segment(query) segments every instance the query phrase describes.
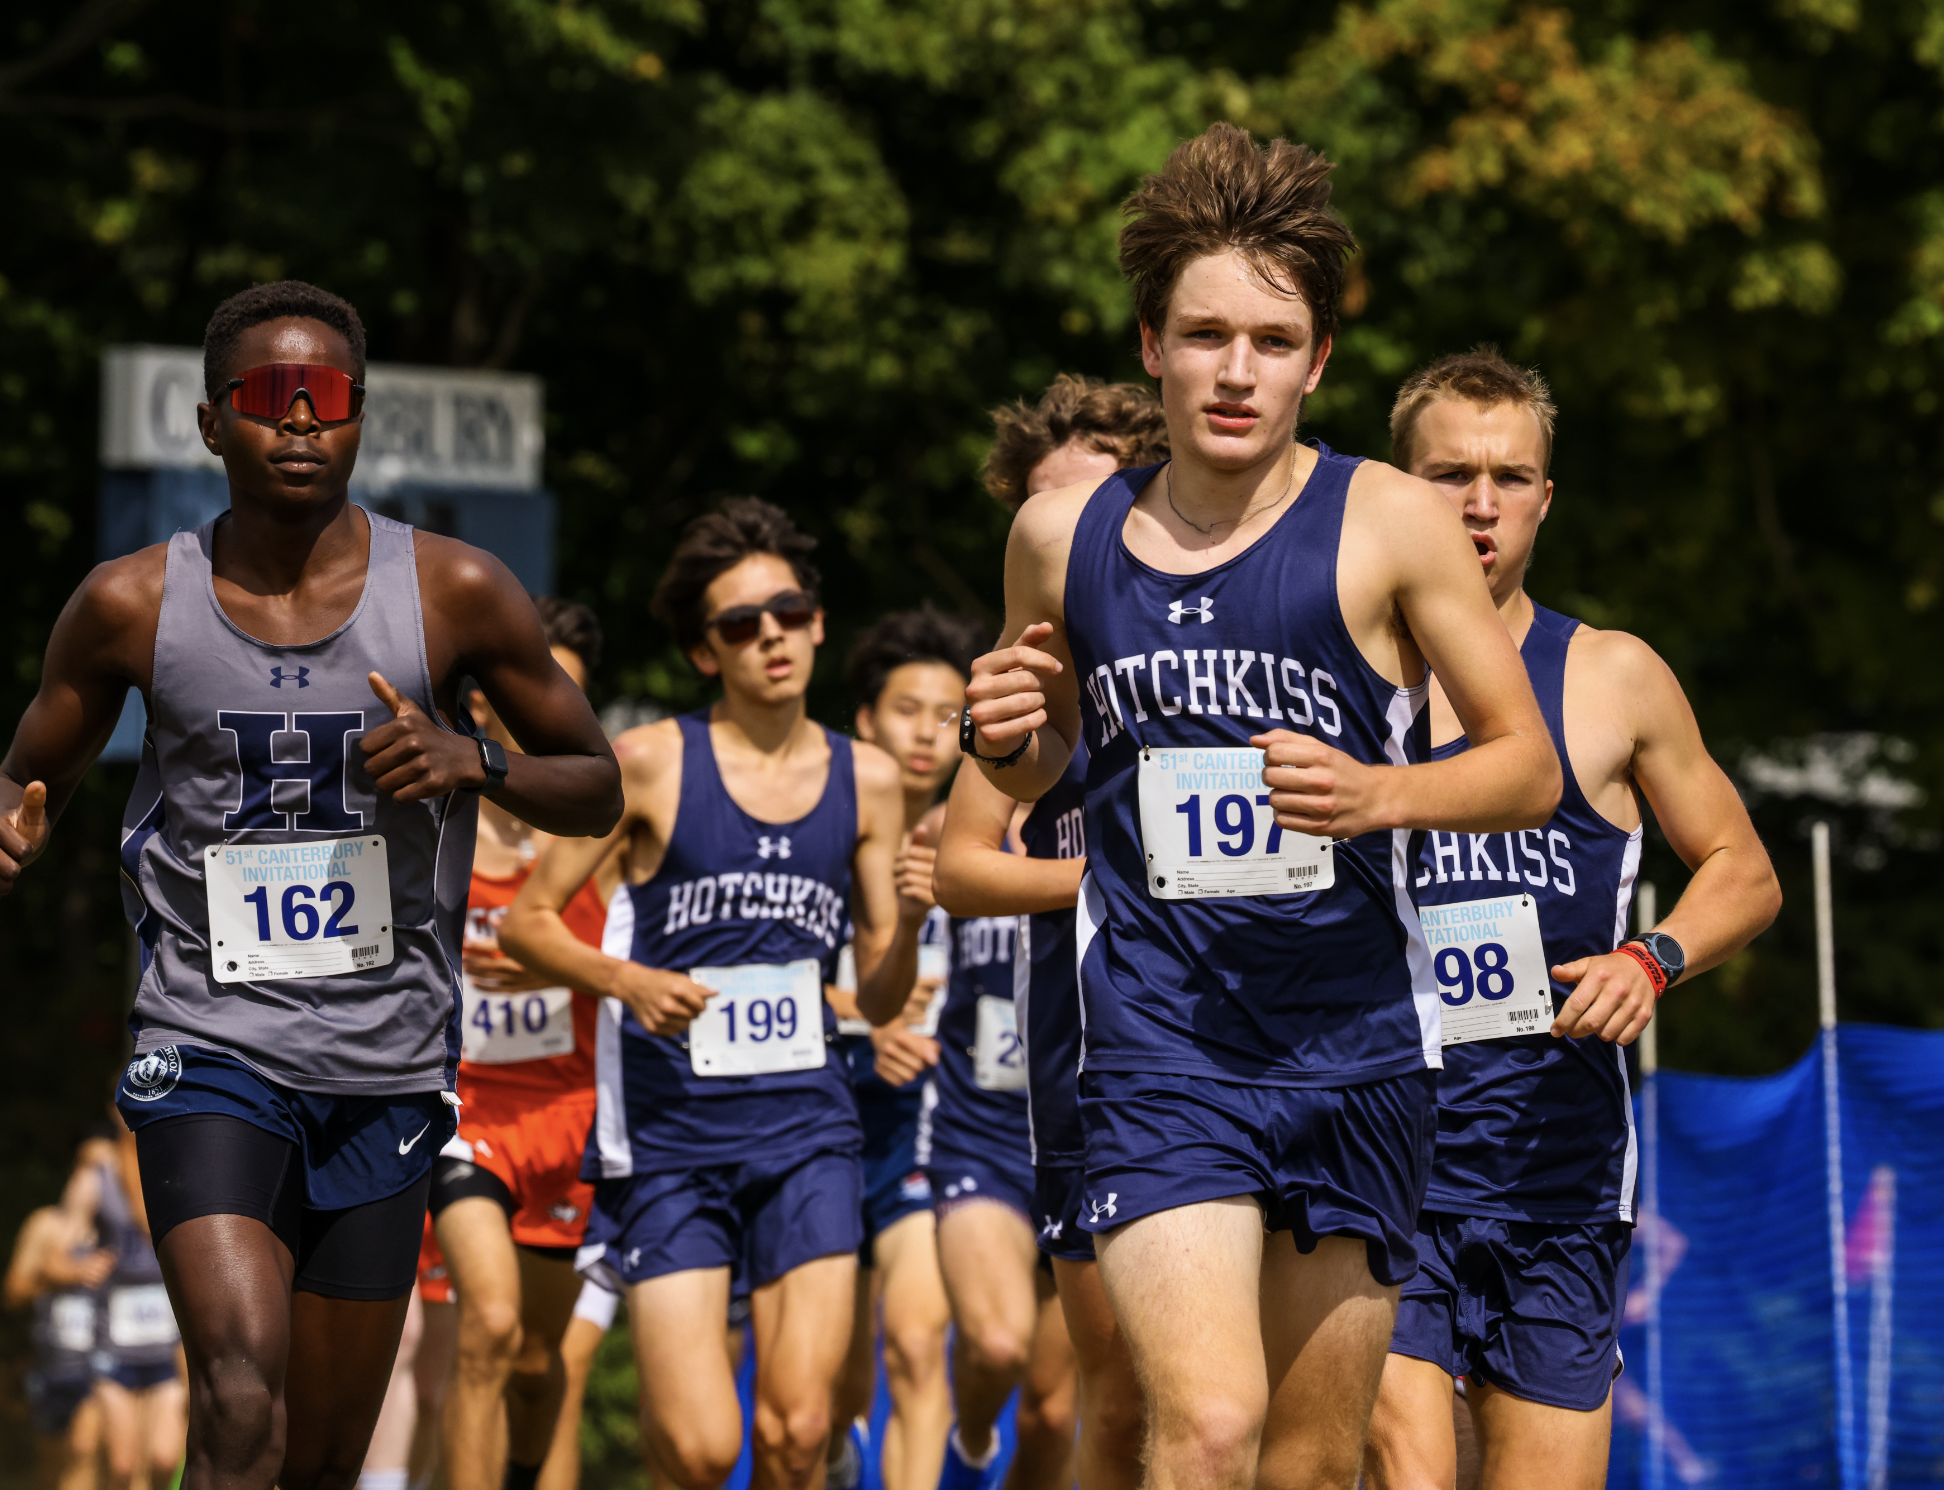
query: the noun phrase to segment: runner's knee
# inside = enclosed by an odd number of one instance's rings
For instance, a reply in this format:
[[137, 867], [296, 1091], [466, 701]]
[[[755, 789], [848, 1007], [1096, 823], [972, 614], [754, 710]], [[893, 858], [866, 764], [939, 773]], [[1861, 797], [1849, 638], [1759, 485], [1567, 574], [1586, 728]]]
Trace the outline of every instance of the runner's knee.
[[933, 1382], [943, 1375], [946, 1330], [929, 1324], [894, 1323], [887, 1321], [883, 1342], [883, 1356], [886, 1373], [894, 1381], [917, 1387]]
[[755, 1447], [774, 1458], [780, 1458], [793, 1474], [806, 1470], [822, 1456], [830, 1432], [830, 1413], [828, 1403], [819, 1395], [811, 1395], [799, 1401], [785, 1404], [757, 1404], [754, 1421]]
[[741, 1449], [740, 1439], [718, 1434], [711, 1436], [704, 1425], [689, 1423], [658, 1428], [655, 1434], [656, 1462], [649, 1467], [658, 1472], [652, 1478], [665, 1474], [682, 1490], [718, 1490], [734, 1471]]
[[511, 1365], [521, 1352], [523, 1333], [519, 1307], [514, 1301], [492, 1298], [462, 1302], [462, 1326], [460, 1353], [471, 1365], [489, 1364], [503, 1369]]
[[1151, 1432], [1155, 1455], [1175, 1459], [1178, 1470], [1170, 1477], [1197, 1483], [1221, 1484], [1232, 1480], [1239, 1472], [1246, 1479], [1252, 1472], [1267, 1404], [1239, 1396], [1205, 1392], [1154, 1405]]
[[1001, 1319], [992, 1318], [961, 1326], [961, 1337], [967, 1350], [978, 1365], [991, 1372], [1012, 1375], [1023, 1373], [1027, 1365], [1031, 1341], [1030, 1332], [1012, 1328]]

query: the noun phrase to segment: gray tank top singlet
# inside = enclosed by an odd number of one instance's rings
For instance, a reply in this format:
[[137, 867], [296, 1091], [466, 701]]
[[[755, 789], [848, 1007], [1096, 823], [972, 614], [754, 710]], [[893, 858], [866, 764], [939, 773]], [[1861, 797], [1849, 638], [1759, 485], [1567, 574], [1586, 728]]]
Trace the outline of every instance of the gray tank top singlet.
[[[391, 717], [366, 678], [375, 670], [435, 721], [411, 527], [369, 513], [370, 551], [365, 587], [352, 616], [330, 635], [306, 644], [280, 647], [249, 636], [220, 609], [212, 579], [213, 522], [169, 540], [142, 764], [122, 826], [123, 899], [140, 944], [142, 969], [131, 1020], [137, 1056], [177, 1044], [233, 1054], [278, 1085], [321, 1094], [390, 1095], [452, 1088], [459, 1052], [460, 948], [477, 819], [477, 797], [467, 792], [404, 805], [375, 789], [357, 740]], [[240, 982], [213, 967], [207, 869], [211, 849], [301, 847], [292, 864], [315, 863], [330, 840], [365, 850], [381, 835], [388, 867], [392, 961], [351, 971]], [[315, 887], [271, 883], [249, 908], [231, 910], [268, 934], [325, 937], [337, 925], [371, 936], [374, 917]], [[285, 877], [321, 877], [321, 872], [297, 869]]]

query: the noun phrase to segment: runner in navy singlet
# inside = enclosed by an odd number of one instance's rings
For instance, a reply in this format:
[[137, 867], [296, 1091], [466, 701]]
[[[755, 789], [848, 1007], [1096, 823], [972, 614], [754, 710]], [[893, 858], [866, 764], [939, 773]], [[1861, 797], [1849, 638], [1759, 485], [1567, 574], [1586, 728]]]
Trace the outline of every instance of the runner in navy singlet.
[[[621, 823], [607, 842], [558, 842], [546, 852], [501, 925], [501, 947], [530, 970], [606, 996], [597, 1039], [597, 1111], [582, 1174], [597, 1186], [579, 1267], [627, 1294], [643, 1397], [643, 1446], [651, 1474], [681, 1485], [716, 1485], [732, 1471], [743, 1445], [742, 1415], [722, 1326], [737, 1279], [750, 1290], [758, 1367], [753, 1441], [757, 1484], [803, 1486], [822, 1474], [835, 1384], [849, 1340], [862, 1211], [861, 1128], [825, 991], [851, 923], [863, 1017], [885, 1023], [903, 1006], [916, 980], [918, 935], [928, 907], [897, 899], [892, 865], [905, 831], [901, 774], [890, 756], [812, 723], [803, 704], [823, 626], [809, 539], [772, 505], [742, 498], [688, 525], [655, 596], [655, 609], [704, 677], [721, 679], [725, 696], [715, 707], [627, 732], [617, 742], [627, 799]], [[603, 950], [580, 943], [559, 914], [616, 841], [626, 849], [625, 881], [609, 906]]]
[[[1007, 849], [1016, 805], [972, 773], [964, 773], [940, 850], [939, 882], [966, 914], [1020, 916], [1013, 961], [1016, 1026], [1027, 1060], [1028, 1135], [1034, 1191], [1027, 1221], [1058, 1285], [1058, 1313], [1039, 1295], [1040, 1274], [1016, 1263], [1023, 1255], [1015, 1220], [1002, 1206], [958, 1221], [999, 1233], [987, 1254], [965, 1247], [961, 1271], [975, 1276], [952, 1290], [969, 1355], [983, 1355], [979, 1342], [999, 1339], [1021, 1359], [984, 1363], [985, 1372], [1005, 1382], [1024, 1370], [1015, 1487], [1064, 1477], [1073, 1445], [1063, 1393], [1070, 1363], [1078, 1378], [1078, 1477], [1082, 1490], [1131, 1490], [1140, 1478], [1141, 1421], [1139, 1387], [1097, 1274], [1092, 1236], [1080, 1228], [1083, 1148], [1078, 1111], [1079, 1005], [1075, 971], [1074, 921], [1085, 851], [1082, 805], [1087, 757], [1079, 750], [1061, 780], [1019, 822], [1017, 840], [1031, 863]], [[1145, 388], [1061, 375], [1033, 406], [1022, 402], [994, 410], [995, 438], [983, 472], [988, 491], [1012, 512], [1029, 496], [1166, 458], [1166, 423], [1158, 400]], [[982, 1415], [961, 1390], [961, 1416], [948, 1476], [963, 1483], [979, 1474], [957, 1443], [988, 1453]]]
[[[864, 1237], [850, 1353], [838, 1392], [832, 1450], [827, 1490], [853, 1490], [864, 1472], [880, 1319], [890, 1411], [878, 1460], [884, 1490], [931, 1490], [937, 1479], [952, 1415], [945, 1356], [950, 1313], [938, 1265], [930, 1185], [916, 1155], [924, 1075], [937, 1061], [937, 1042], [931, 1035], [947, 960], [948, 916], [934, 907], [922, 933], [918, 988], [901, 1018], [876, 1028], [856, 1014], [854, 960], [830, 998], [839, 1011], [840, 1046], [849, 1063], [863, 1131]], [[887, 751], [901, 768], [907, 831], [915, 829], [958, 766], [957, 723], [971, 662], [991, 638], [973, 622], [927, 608], [884, 616], [857, 638], [847, 661], [857, 736]], [[930, 904], [933, 849], [909, 842], [901, 859], [901, 889]]]
[[[1395, 459], [1442, 490], [1465, 520], [1504, 624], [1520, 649], [1566, 773], [1560, 807], [1542, 828], [1499, 834], [1428, 833], [1411, 878], [1442, 1008], [1444, 1052], [1433, 1175], [1417, 1229], [1420, 1272], [1406, 1284], [1372, 1430], [1366, 1478], [1383, 1489], [1454, 1483], [1453, 1377], [1466, 1377], [1487, 1485], [1593, 1487], [1606, 1483], [1611, 1402], [1635, 1211], [1636, 1150], [1623, 1047], [1641, 1032], [1665, 986], [1725, 961], [1771, 922], [1781, 902], [1773, 870], [1733, 785], [1708, 755], [1678, 681], [1647, 645], [1622, 632], [1598, 631], [1531, 602], [1523, 587], [1537, 531], [1549, 508], [1553, 407], [1542, 379], [1487, 350], [1445, 359], [1414, 376], [1399, 393], [1392, 421]], [[1627, 937], [1639, 854], [1642, 796], [1694, 877], [1671, 915], [1645, 939]], [[1464, 751], [1466, 735], [1434, 682], [1431, 738], [1440, 759]]]
[[[1460, 523], [1431, 487], [1396, 470], [1293, 441], [1301, 399], [1323, 374], [1350, 235], [1328, 209], [1328, 163], [1283, 140], [1264, 150], [1234, 126], [1218, 125], [1179, 149], [1128, 203], [1121, 264], [1133, 282], [1146, 370], [1160, 380], [1173, 462], [1033, 497], [1018, 514], [1008, 552], [1006, 647], [974, 665], [970, 744], [983, 772], [1006, 793], [1034, 800], [1053, 786], [1086, 731], [1088, 869], [1079, 915], [1087, 1228], [1146, 1393], [1148, 1474], [1157, 1483], [1352, 1483], [1392, 1324], [1397, 1287], [1416, 1267], [1414, 1236], [1434, 1135], [1439, 1006], [1406, 882], [1410, 829], [1514, 831], [1543, 824], [1559, 797], [1559, 765], [1515, 651], [1498, 622]], [[1451, 761], [1421, 763], [1426, 665], [1436, 666], [1476, 747]]]
[[[117, 1100], [137, 1138], [148, 1217], [188, 1359], [191, 1431], [185, 1490], [300, 1490], [356, 1472], [383, 1400], [416, 1268], [432, 1157], [449, 1136], [459, 1040], [459, 946], [478, 792], [550, 833], [606, 833], [620, 812], [620, 772], [586, 699], [550, 658], [533, 605], [505, 565], [471, 546], [363, 511], [347, 499], [363, 426], [364, 329], [351, 305], [307, 283], [285, 282], [249, 288], [219, 305], [205, 333], [201, 440], [223, 462], [232, 508], [207, 525], [93, 570], [54, 626], [39, 687], [0, 769], [0, 894], [8, 890], [112, 733], [131, 686], [142, 690], [149, 727], [121, 846], [123, 891], [143, 960], [132, 1022], [137, 1045]], [[512, 757], [472, 734], [456, 692], [463, 676], [475, 680], [526, 752]]]

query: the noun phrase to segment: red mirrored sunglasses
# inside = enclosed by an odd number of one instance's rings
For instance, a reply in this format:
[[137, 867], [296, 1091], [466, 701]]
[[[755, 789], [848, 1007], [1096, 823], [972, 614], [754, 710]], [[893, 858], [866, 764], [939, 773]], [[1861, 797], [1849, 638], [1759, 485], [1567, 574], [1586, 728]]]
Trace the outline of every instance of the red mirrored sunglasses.
[[227, 383], [232, 405], [238, 414], [281, 420], [299, 395], [307, 398], [319, 422], [334, 423], [356, 418], [362, 411], [366, 387], [341, 370], [324, 364], [280, 363], [255, 367]]

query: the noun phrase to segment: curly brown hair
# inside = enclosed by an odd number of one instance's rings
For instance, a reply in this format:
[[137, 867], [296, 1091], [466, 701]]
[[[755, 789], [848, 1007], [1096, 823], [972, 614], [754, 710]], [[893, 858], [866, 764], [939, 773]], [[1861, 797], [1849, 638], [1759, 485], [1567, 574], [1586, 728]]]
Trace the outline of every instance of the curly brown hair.
[[1279, 138], [1261, 147], [1245, 129], [1220, 121], [1198, 137], [1176, 146], [1160, 173], [1147, 176], [1122, 207], [1127, 220], [1119, 236], [1120, 268], [1131, 284], [1141, 324], [1158, 331], [1164, 326], [1170, 297], [1184, 269], [1195, 260], [1233, 250], [1242, 254], [1266, 285], [1301, 295], [1311, 311], [1317, 342], [1336, 330], [1347, 259], [1357, 250], [1351, 230], [1330, 207], [1332, 163], [1307, 146]]
[[1536, 369], [1520, 367], [1506, 359], [1495, 346], [1485, 344], [1465, 353], [1447, 355], [1414, 373], [1399, 389], [1390, 417], [1392, 463], [1408, 472], [1416, 459], [1416, 427], [1426, 407], [1440, 399], [1460, 399], [1488, 409], [1505, 403], [1530, 410], [1539, 424], [1542, 441], [1542, 474], [1549, 468], [1557, 412], [1547, 382]]
[[1041, 460], [1073, 439], [1081, 439], [1094, 449], [1114, 456], [1124, 468], [1154, 464], [1168, 458], [1169, 448], [1164, 412], [1158, 398], [1147, 388], [1131, 383], [1108, 384], [1095, 378], [1060, 373], [1034, 406], [1021, 399], [993, 410], [995, 438], [981, 473], [988, 492], [1008, 508], [1017, 509], [1029, 494], [1026, 479]]

